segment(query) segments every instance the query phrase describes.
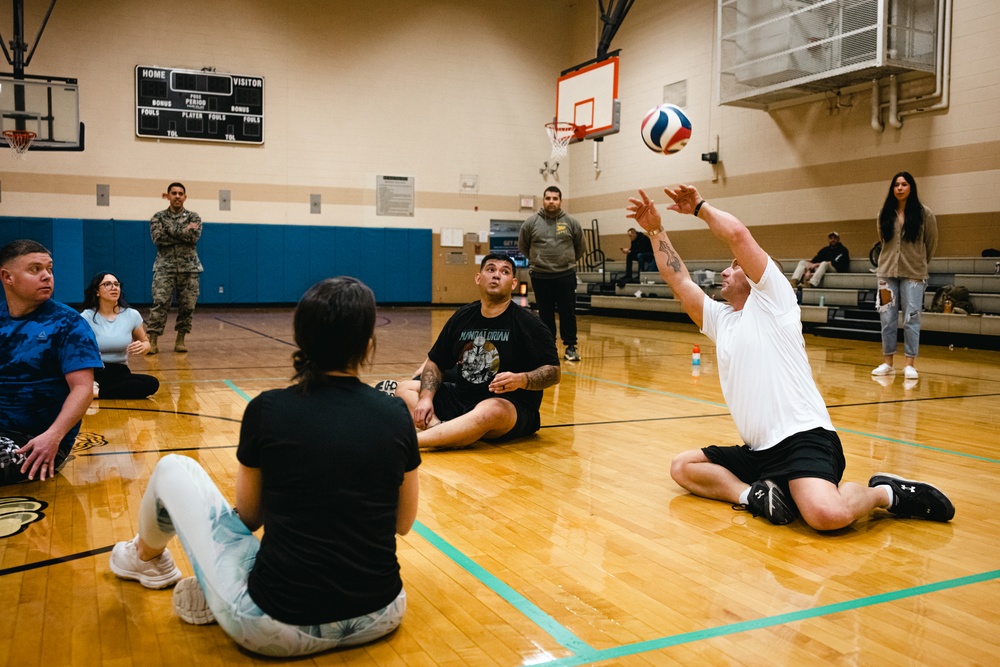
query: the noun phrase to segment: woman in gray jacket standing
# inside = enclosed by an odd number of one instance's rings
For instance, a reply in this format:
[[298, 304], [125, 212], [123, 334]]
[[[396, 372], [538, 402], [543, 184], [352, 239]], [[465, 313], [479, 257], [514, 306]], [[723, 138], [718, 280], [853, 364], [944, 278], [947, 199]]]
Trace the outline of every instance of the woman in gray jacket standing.
[[934, 213], [920, 202], [915, 181], [912, 175], [905, 171], [897, 174], [892, 179], [887, 196], [878, 217], [878, 232], [882, 247], [878, 262], [878, 307], [881, 317], [881, 328], [883, 363], [871, 372], [874, 377], [894, 374], [893, 359], [897, 346], [900, 305], [903, 313], [904, 349], [906, 359], [904, 371], [907, 380], [916, 380], [919, 376], [914, 364], [918, 355], [921, 315], [928, 274], [928, 264], [934, 253], [937, 242], [937, 227]]

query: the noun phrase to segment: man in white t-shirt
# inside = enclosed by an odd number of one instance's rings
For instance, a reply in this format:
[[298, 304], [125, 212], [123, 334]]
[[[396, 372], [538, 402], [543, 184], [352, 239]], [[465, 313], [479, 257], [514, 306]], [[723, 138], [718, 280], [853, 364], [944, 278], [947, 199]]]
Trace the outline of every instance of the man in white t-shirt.
[[800, 311], [795, 295], [778, 266], [757, 243], [748, 229], [735, 216], [708, 205], [693, 186], [682, 185], [664, 191], [674, 202], [667, 209], [701, 218], [716, 237], [728, 244], [736, 259], [722, 274], [722, 296], [727, 303], [712, 301], [692, 279], [661, 225], [661, 216], [644, 191], [629, 200], [628, 215], [649, 232], [659, 271], [692, 320], [716, 343], [721, 389], [745, 445], [729, 447], [714, 446], [682, 452], [671, 462], [671, 477], [692, 494], [729, 502], [780, 525], [796, 519], [796, 509], [810, 526], [822, 531], [843, 528], [880, 507], [898, 516], [947, 521], [954, 517], [954, 506], [935, 486], [885, 473], [874, 474], [866, 487], [850, 482], [840, 484], [845, 465], [843, 449], [812, 375], [801, 330]]

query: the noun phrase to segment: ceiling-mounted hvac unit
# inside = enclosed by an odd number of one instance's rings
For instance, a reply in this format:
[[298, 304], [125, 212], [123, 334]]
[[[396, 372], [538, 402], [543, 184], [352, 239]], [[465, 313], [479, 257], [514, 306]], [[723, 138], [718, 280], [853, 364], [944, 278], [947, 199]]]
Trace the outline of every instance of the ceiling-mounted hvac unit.
[[914, 71], [935, 73], [940, 0], [718, 0], [718, 53], [720, 102], [724, 104], [765, 109], [777, 103], [789, 102], [818, 93], [838, 90], [888, 75]]

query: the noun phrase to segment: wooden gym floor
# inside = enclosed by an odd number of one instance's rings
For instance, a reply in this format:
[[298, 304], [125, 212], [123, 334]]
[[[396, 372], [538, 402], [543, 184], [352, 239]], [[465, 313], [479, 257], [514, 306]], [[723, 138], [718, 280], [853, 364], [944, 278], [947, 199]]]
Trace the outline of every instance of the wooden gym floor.
[[[690, 325], [581, 316], [581, 363], [564, 364], [562, 384], [546, 393], [540, 433], [520, 442], [423, 455], [419, 525], [397, 543], [410, 608], [400, 629], [383, 642], [292, 662], [308, 665], [516, 665], [994, 664], [1000, 651], [1000, 524], [998, 520], [1000, 353], [924, 346], [919, 361], [921, 380], [909, 388], [900, 376], [884, 387], [869, 376], [881, 355], [875, 343], [806, 336], [813, 372], [846, 448], [849, 480], [864, 482], [878, 470], [935, 482], [951, 496], [958, 510], [952, 524], [938, 524], [876, 515], [836, 534], [820, 535], [798, 522], [784, 528], [682, 492], [668, 477], [671, 456], [693, 447], [739, 441], [720, 394], [712, 345]], [[247, 401], [262, 390], [286, 385], [290, 374], [291, 310], [199, 310], [187, 355], [172, 354], [172, 331], [160, 340], [165, 353], [135, 362], [160, 377], [164, 385], [151, 401], [97, 401], [85, 419], [74, 457], [54, 481], [0, 488], [0, 573], [0, 665], [178, 665], [279, 664], [241, 652], [217, 626], [187, 626], [172, 614], [171, 591], [151, 591], [116, 578], [107, 568], [110, 546], [134, 535], [140, 498], [155, 462], [172, 451], [196, 458], [232, 499], [238, 424]], [[376, 362], [364, 379], [405, 378], [416, 368], [452, 309], [382, 309]], [[691, 345], [702, 346], [701, 376], [692, 375]], [[191, 570], [176, 539], [171, 550], [186, 576]]]

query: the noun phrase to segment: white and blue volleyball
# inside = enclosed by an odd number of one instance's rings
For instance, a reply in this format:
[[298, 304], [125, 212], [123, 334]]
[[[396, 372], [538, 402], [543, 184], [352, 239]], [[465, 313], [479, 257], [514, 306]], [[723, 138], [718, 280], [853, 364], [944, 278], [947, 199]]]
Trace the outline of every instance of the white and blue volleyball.
[[681, 150], [688, 142], [691, 136], [692, 126], [689, 119], [682, 109], [672, 104], [664, 104], [650, 110], [642, 122], [641, 133], [644, 142], [649, 149], [657, 153], [672, 154]]

